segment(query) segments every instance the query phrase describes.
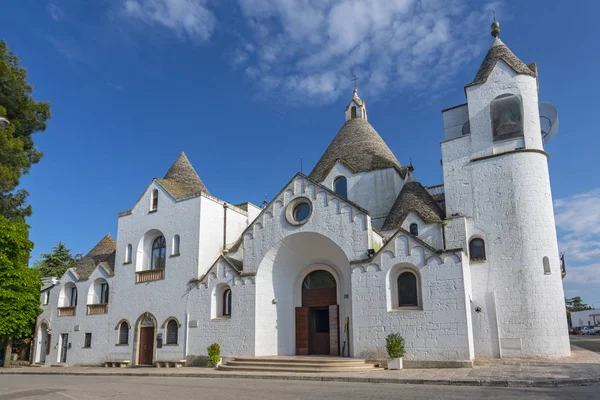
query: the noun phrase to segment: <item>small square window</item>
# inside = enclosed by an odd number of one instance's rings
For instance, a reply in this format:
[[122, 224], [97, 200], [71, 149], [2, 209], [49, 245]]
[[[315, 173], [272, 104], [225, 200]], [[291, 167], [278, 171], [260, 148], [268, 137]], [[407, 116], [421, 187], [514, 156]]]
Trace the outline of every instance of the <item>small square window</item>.
[[82, 347], [87, 348], [91, 348], [92, 333], [85, 333], [84, 346]]

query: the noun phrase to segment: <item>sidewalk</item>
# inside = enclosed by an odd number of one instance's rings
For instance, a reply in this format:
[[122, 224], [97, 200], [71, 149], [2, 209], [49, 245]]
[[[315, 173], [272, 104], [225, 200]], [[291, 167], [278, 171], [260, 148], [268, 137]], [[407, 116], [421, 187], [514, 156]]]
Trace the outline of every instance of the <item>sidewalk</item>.
[[528, 387], [542, 387], [588, 385], [600, 383], [600, 355], [572, 345], [572, 356], [558, 360], [531, 360], [507, 359], [477, 360], [473, 368], [443, 369], [408, 369], [400, 371], [390, 371], [382, 369], [366, 372], [344, 373], [288, 373], [228, 372], [207, 368], [131, 368], [71, 367], [35, 367], [0, 369], [0, 375], [20, 374], [45, 375], [133, 376], [166, 377], [227, 378], [327, 381], [410, 384], [483, 386]]

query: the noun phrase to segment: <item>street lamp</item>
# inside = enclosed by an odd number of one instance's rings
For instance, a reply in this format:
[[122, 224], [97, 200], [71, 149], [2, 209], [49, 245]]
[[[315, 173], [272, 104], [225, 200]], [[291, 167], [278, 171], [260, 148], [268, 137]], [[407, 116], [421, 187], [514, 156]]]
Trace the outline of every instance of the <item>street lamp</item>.
[[3, 117], [0, 117], [0, 129], [2, 129], [7, 128], [10, 124], [9, 120]]

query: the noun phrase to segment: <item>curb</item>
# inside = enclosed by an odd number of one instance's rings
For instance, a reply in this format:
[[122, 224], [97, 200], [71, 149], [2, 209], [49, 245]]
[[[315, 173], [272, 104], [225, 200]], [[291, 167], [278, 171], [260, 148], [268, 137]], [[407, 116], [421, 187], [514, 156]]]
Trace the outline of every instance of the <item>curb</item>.
[[389, 378], [355, 377], [332, 376], [280, 375], [257, 375], [225, 373], [221, 374], [193, 373], [166, 373], [122, 372], [116, 373], [61, 371], [38, 372], [10, 371], [0, 371], [0, 375], [66, 375], [89, 376], [108, 376], [163, 377], [236, 379], [292, 380], [301, 381], [342, 382], [365, 383], [401, 384], [424, 385], [474, 386], [503, 387], [546, 387], [586, 386], [600, 383], [600, 378], [577, 378], [528, 380], [520, 379], [502, 379], [498, 380], [486, 379], [461, 379], [453, 380], [449, 379]]

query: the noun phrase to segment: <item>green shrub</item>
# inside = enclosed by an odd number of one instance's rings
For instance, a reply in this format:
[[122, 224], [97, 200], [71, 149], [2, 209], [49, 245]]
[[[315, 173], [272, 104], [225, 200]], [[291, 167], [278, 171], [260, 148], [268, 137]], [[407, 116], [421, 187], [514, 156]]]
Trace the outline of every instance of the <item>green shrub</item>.
[[405, 355], [405, 350], [404, 339], [399, 334], [395, 333], [390, 333], [386, 338], [386, 348], [389, 358], [403, 358]]
[[216, 343], [214, 343], [209, 346], [208, 346], [207, 350], [209, 358], [209, 361], [212, 366], [217, 366], [221, 358], [220, 353], [220, 345]]

